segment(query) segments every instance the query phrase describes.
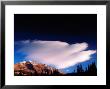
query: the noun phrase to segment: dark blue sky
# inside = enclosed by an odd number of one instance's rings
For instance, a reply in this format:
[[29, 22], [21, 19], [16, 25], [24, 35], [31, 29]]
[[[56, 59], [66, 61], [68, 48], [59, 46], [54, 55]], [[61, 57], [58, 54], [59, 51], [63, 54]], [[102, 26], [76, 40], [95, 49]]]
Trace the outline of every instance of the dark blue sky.
[[[83, 42], [87, 42], [89, 44], [89, 48], [87, 49], [97, 49], [97, 15], [95, 14], [15, 14], [14, 17], [14, 39], [15, 41], [28, 40], [38, 40], [55, 41], [63, 41], [68, 43], [71, 44]], [[16, 51], [19, 47], [16, 47], [15, 45], [15, 63], [16, 63], [23, 60], [20, 60], [26, 55], [22, 53], [17, 54]], [[83, 63], [83, 66], [87, 66], [91, 61], [88, 61]], [[95, 61], [96, 63], [96, 55], [93, 55], [93, 57], [92, 61]]]

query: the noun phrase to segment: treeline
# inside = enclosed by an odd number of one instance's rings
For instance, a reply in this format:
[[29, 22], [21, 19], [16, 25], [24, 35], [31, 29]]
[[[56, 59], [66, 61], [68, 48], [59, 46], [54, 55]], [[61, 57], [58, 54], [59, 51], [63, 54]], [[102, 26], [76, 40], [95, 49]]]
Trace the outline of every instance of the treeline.
[[85, 69], [84, 70], [81, 64], [77, 66], [76, 72], [75, 73], [75, 69], [73, 73], [69, 73], [65, 75], [70, 76], [97, 76], [97, 68], [95, 62], [92, 63], [88, 65], [89, 66], [85, 68], [87, 69]]
[[73, 69], [74, 72], [72, 73], [68, 73], [66, 74], [61, 72], [57, 69], [46, 65], [44, 64], [34, 64], [30, 62], [25, 62], [27, 63], [19, 63], [14, 65], [14, 75], [17, 76], [96, 76], [97, 74], [97, 68], [95, 62], [94, 62], [90, 64], [85, 68], [82, 68], [84, 67], [80, 64], [77, 66], [76, 71]]

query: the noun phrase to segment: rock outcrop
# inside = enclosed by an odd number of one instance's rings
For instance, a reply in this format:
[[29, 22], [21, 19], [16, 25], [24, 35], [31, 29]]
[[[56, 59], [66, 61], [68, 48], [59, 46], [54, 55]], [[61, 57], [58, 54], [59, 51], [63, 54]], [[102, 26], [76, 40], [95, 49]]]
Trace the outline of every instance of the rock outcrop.
[[17, 76], [58, 76], [63, 75], [65, 74], [61, 72], [57, 69], [52, 67], [45, 64], [37, 63], [35, 63], [28, 61], [24, 62], [21, 62], [14, 65], [14, 75]]

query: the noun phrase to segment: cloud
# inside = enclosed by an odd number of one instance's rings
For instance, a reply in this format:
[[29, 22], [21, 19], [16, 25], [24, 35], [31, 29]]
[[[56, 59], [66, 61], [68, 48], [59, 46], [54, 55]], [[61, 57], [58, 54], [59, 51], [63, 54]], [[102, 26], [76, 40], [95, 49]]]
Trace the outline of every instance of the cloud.
[[21, 46], [17, 52], [21, 52], [26, 54], [25, 60], [38, 61], [36, 62], [44, 63], [49, 65], [53, 65], [57, 68], [59, 69], [64, 68], [68, 68], [66, 67], [72, 66], [78, 63], [86, 61], [91, 59], [91, 55], [97, 52], [95, 51], [97, 50], [87, 50], [88, 46], [89, 45], [85, 42], [81, 43], [70, 44], [65, 42], [57, 41], [45, 41], [37, 40], [29, 41], [31, 40], [27, 40], [25, 41], [21, 41], [15, 42], [15, 46], [17, 45]]

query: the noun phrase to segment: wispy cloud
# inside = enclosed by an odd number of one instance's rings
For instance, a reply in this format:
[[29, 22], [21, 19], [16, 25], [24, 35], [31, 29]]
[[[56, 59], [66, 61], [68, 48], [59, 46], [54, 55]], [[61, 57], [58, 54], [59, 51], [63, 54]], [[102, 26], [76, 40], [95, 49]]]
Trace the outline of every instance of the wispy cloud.
[[15, 46], [17, 45], [21, 46], [19, 50], [17, 50], [17, 52], [21, 52], [27, 54], [27, 57], [26, 55], [25, 60], [37, 61], [38, 62], [47, 64], [52, 65], [53, 65], [57, 68], [59, 69], [68, 67], [76, 64], [82, 62], [86, 61], [91, 59], [91, 55], [97, 52], [95, 51], [97, 50], [85, 50], [88, 48], [88, 44], [86, 42], [71, 44], [65, 42], [57, 41], [48, 41], [34, 40], [32, 41], [28, 40], [24, 40], [26, 41], [21, 41], [15, 42]]

